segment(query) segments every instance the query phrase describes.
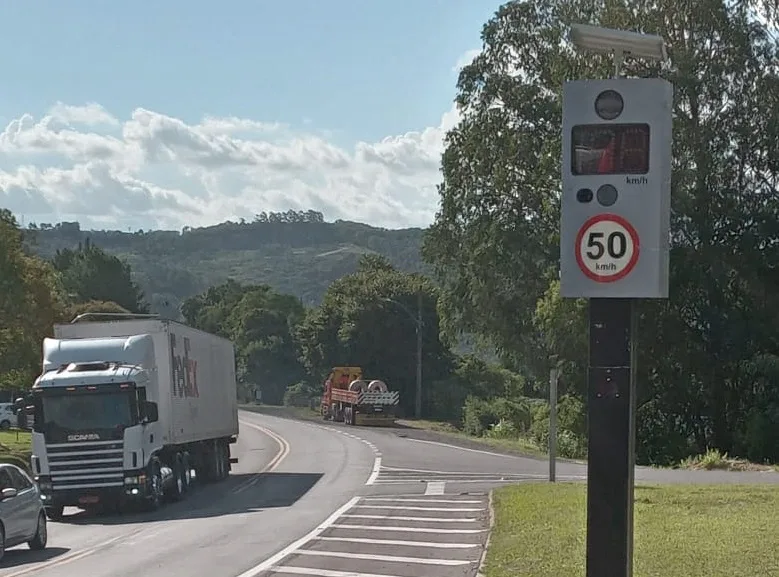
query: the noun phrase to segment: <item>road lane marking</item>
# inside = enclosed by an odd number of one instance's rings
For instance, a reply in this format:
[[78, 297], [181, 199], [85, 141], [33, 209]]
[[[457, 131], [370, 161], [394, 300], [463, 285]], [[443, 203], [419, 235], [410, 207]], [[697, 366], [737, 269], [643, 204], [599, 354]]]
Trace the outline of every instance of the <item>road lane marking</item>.
[[74, 552], [28, 568], [8, 574], [3, 577], [19, 577], [40, 571], [48, 568], [61, 566], [88, 556], [119, 541], [131, 538], [146, 530], [146, 528], [142, 528], [127, 534], [123, 534], [105, 541], [81, 551]]
[[[355, 496], [334, 512], [318, 526], [310, 532], [267, 559], [245, 571], [236, 577], [255, 577], [272, 567], [276, 565], [282, 560], [299, 549], [313, 539], [332, 526], [344, 513], [352, 508], [361, 498]], [[280, 570], [276, 567], [275, 571]], [[390, 576], [381, 576], [384, 577], [392, 577]]]
[[477, 512], [487, 510], [483, 507], [479, 508], [462, 508], [440, 507], [399, 506], [391, 505], [357, 505], [353, 508], [358, 509], [364, 508], [373, 509], [383, 509], [396, 510], [401, 509], [406, 510], [425, 511], [448, 512]]
[[469, 452], [471, 452], [504, 458], [530, 460], [544, 460], [542, 459], [535, 459], [531, 457], [525, 457], [516, 455], [512, 455], [483, 450], [472, 449], [458, 446], [446, 443], [407, 438], [408, 441], [420, 443], [430, 444], [453, 449]]
[[426, 485], [425, 495], [441, 495], [445, 494], [445, 490], [446, 482], [428, 482]]
[[240, 484], [232, 490], [232, 494], [238, 494], [256, 485], [260, 480], [263, 474], [271, 472], [277, 468], [281, 463], [290, 453], [290, 445], [285, 439], [273, 431], [265, 427], [244, 421], [238, 421], [242, 424], [265, 434], [277, 443], [279, 450], [270, 462], [264, 468], [254, 475]]
[[401, 516], [375, 515], [346, 514], [342, 517], [366, 519], [407, 521], [418, 522], [429, 522], [452, 523], [469, 523], [479, 521], [475, 518], [445, 518], [423, 517]]
[[370, 561], [395, 562], [413, 564], [439, 565], [448, 566], [459, 566], [472, 564], [474, 562], [467, 560], [460, 560], [438, 559], [423, 558], [399, 556], [367, 554], [343, 552], [321, 551], [301, 549], [295, 552], [296, 555], [306, 555], [365, 560]]
[[389, 574], [382, 574], [364, 573], [348, 571], [340, 571], [321, 569], [317, 569], [298, 567], [286, 567], [282, 566], [274, 568], [274, 572], [281, 573], [290, 573], [298, 575], [308, 575], [318, 577], [397, 577]]
[[397, 502], [409, 502], [432, 503], [447, 503], [458, 504], [462, 503], [467, 504], [479, 504], [483, 501], [475, 500], [438, 499], [405, 498], [399, 498], [369, 497], [364, 497], [363, 501]]
[[382, 469], [382, 459], [380, 456], [376, 456], [374, 461], [374, 465], [371, 473], [365, 484], [366, 485], [374, 485]]
[[365, 544], [388, 545], [432, 548], [449, 549], [463, 549], [480, 547], [481, 543], [445, 543], [383, 539], [358, 538], [338, 537], [323, 537], [321, 536], [314, 539], [324, 541], [343, 542], [347, 542]]
[[[485, 533], [489, 529], [452, 529], [430, 528], [404, 527], [366, 525], [338, 524], [334, 524], [329, 527], [336, 529], [372, 530], [387, 532], [392, 531], [410, 533], [414, 532], [425, 533], [467, 534]], [[253, 577], [253, 573], [252, 576], [247, 575], [238, 577]]]

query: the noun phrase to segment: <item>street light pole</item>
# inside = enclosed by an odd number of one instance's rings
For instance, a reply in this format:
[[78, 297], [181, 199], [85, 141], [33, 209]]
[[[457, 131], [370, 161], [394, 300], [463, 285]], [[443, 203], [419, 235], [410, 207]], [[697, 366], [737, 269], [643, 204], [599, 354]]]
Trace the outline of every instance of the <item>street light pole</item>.
[[383, 298], [380, 300], [395, 304], [406, 313], [409, 318], [415, 323], [416, 337], [416, 353], [417, 357], [416, 368], [415, 414], [415, 419], [420, 419], [422, 414], [422, 364], [423, 360], [422, 341], [423, 336], [422, 331], [424, 324], [422, 318], [422, 293], [420, 289], [417, 294], [417, 314], [415, 315], [402, 303], [390, 298]]
[[420, 290], [417, 295], [417, 314], [416, 325], [417, 347], [416, 389], [415, 416], [416, 419], [421, 419], [422, 409], [422, 330], [423, 326], [422, 321], [422, 294]]

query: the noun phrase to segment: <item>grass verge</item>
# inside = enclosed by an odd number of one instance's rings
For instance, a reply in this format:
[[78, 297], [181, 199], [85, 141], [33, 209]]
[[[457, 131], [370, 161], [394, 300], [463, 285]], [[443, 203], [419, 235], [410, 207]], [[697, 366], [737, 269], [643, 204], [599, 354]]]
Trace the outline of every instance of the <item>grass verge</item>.
[[29, 471], [30, 467], [31, 443], [31, 433], [27, 431], [5, 430], [0, 430], [0, 462], [11, 463]]
[[731, 457], [726, 453], [713, 449], [709, 449], [705, 454], [690, 457], [682, 461], [677, 468], [697, 470], [715, 470], [738, 471], [774, 471], [779, 470], [779, 466], [770, 464], [762, 464], [754, 463], [744, 459]]
[[[775, 521], [775, 512], [779, 504], [779, 487], [767, 485], [749, 486], [727, 485], [641, 486], [636, 487], [634, 577], [749, 577], [779, 574], [779, 526]], [[501, 488], [494, 492], [495, 523], [484, 569], [485, 577], [585, 577], [586, 505], [586, 485], [579, 483], [538, 484], [534, 483]]]

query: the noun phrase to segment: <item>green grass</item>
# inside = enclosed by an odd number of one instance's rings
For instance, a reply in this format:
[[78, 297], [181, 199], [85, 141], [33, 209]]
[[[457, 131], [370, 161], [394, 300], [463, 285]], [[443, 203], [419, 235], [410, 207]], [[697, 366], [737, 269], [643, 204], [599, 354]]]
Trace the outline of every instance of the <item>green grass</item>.
[[540, 449], [532, 440], [520, 437], [515, 439], [501, 438], [479, 437], [469, 435], [458, 429], [450, 423], [437, 421], [421, 420], [407, 420], [397, 420], [398, 424], [408, 427], [417, 429], [433, 431], [437, 433], [477, 443], [489, 447], [513, 451], [526, 455], [537, 456], [542, 456], [547, 454], [545, 450]]
[[23, 468], [29, 471], [30, 467], [31, 443], [31, 433], [27, 431], [0, 430], [0, 462], [11, 463]]
[[[774, 517], [779, 504], [779, 486], [696, 486], [640, 486], [636, 487], [634, 577], [749, 577], [779, 575], [779, 526]], [[502, 488], [494, 492], [495, 523], [484, 569], [485, 577], [585, 577], [586, 485], [578, 483], [539, 484], [534, 483]]]

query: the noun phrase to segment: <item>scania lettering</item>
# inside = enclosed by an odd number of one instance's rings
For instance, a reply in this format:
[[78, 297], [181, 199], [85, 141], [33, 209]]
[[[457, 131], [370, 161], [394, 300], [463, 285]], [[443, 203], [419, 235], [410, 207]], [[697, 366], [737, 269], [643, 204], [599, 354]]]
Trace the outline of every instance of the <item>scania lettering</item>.
[[121, 320], [82, 322], [86, 313], [69, 324], [55, 325], [54, 337], [43, 341], [43, 371], [32, 386], [33, 446], [31, 465], [50, 519], [62, 518], [64, 507], [106, 507], [116, 511], [136, 508], [157, 509], [164, 500], [181, 500], [197, 481], [220, 481], [228, 477], [232, 462], [230, 447], [238, 435], [237, 398], [234, 347], [228, 340], [174, 322], [143, 315], [125, 315]]

